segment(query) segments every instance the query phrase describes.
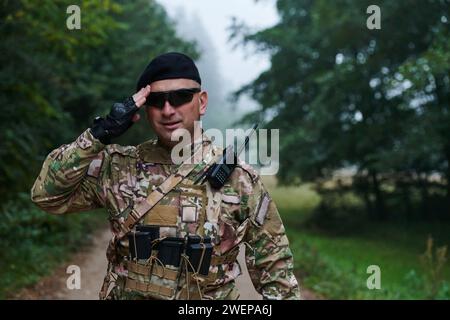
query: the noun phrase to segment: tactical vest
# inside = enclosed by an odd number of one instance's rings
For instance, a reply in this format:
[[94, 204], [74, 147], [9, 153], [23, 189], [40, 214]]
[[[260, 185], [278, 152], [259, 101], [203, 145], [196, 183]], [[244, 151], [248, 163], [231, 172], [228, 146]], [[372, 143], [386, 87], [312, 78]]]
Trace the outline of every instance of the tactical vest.
[[[119, 282], [127, 297], [171, 300], [176, 299], [205, 299], [205, 292], [220, 285], [218, 277], [223, 265], [235, 262], [239, 252], [238, 247], [224, 254], [218, 253], [216, 245], [220, 243], [219, 229], [218, 225], [221, 208], [222, 192], [212, 189], [208, 183], [199, 185], [194, 183], [197, 176], [207, 168], [208, 162], [202, 162], [183, 181], [163, 197], [146, 215], [127, 237], [118, 241], [112, 240], [108, 249], [109, 268], [100, 295], [101, 300], [105, 298], [111, 282]], [[151, 242], [140, 239], [152, 233], [156, 234]], [[192, 250], [196, 250], [196, 266], [192, 262]], [[173, 260], [170, 264], [165, 264], [162, 257], [168, 257]], [[126, 217], [126, 212], [121, 214], [122, 218]], [[144, 250], [144, 258], [140, 255]], [[143, 247], [143, 242], [149, 245]], [[207, 265], [205, 273], [205, 262]]]

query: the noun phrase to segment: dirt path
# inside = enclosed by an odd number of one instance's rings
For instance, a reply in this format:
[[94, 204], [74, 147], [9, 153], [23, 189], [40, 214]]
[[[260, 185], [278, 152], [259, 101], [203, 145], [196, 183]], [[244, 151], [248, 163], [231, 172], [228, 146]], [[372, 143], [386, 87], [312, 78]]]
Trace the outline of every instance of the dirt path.
[[[110, 236], [110, 231], [106, 229], [94, 236], [92, 244], [83, 248], [80, 252], [76, 253], [69, 261], [63, 264], [56, 269], [53, 275], [44, 278], [31, 288], [27, 288], [18, 293], [14, 298], [21, 299], [41, 299], [45, 300], [50, 299], [79, 300], [98, 300], [98, 293], [101, 287], [107, 266], [107, 262], [105, 253]], [[80, 269], [81, 289], [68, 290], [66, 282], [70, 274], [66, 273], [67, 267], [71, 265], [79, 266]]]
[[[108, 242], [110, 238], [110, 232], [107, 228], [94, 237], [92, 244], [73, 256], [68, 263], [66, 263], [57, 268], [52, 276], [45, 277], [38, 283], [32, 287], [24, 289], [11, 298], [15, 299], [40, 299], [44, 300], [51, 299], [78, 300], [98, 300], [98, 292], [102, 284], [107, 265], [105, 253]], [[240, 299], [253, 300], [260, 300], [261, 296], [256, 292], [252, 284], [245, 266], [244, 259], [243, 248], [241, 248], [241, 253], [238, 258], [243, 269], [244, 274], [237, 279], [237, 286], [240, 292]], [[76, 265], [80, 267], [81, 279], [81, 289], [68, 290], [66, 283], [70, 274], [66, 273], [67, 267], [71, 265]], [[302, 290], [302, 295], [304, 299], [315, 299], [315, 295], [306, 290]]]

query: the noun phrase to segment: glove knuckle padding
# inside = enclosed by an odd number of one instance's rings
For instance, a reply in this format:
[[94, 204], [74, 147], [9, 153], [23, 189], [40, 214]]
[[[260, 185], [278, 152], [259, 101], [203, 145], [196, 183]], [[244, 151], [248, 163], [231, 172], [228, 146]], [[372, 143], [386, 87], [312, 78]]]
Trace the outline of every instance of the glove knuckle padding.
[[111, 117], [115, 119], [123, 119], [124, 121], [132, 118], [133, 114], [137, 111], [138, 108], [137, 108], [133, 99], [132, 98], [128, 98], [122, 103], [116, 103], [114, 104], [110, 113]]
[[110, 113], [111, 117], [118, 119], [122, 117], [126, 114], [127, 111], [124, 104], [120, 103], [114, 103], [114, 104]]
[[109, 144], [111, 139], [119, 136], [125, 132], [133, 124], [132, 120], [133, 116], [137, 111], [138, 109], [133, 99], [129, 97], [122, 103], [114, 103], [109, 114], [107, 115], [105, 119], [102, 118], [94, 120], [94, 123], [91, 131], [96, 138], [100, 139], [100, 141], [106, 144]]

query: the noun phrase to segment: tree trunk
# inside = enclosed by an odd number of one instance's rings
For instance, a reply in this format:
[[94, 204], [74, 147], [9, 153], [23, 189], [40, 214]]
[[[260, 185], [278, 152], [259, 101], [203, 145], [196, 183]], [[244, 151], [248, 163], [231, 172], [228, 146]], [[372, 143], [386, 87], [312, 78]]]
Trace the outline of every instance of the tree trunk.
[[413, 209], [410, 196], [410, 189], [407, 181], [398, 181], [397, 185], [399, 189], [400, 191], [401, 189], [401, 197], [404, 204], [404, 215], [408, 221], [409, 220], [413, 217]]
[[[437, 100], [437, 104], [441, 106], [447, 110], [447, 115], [450, 110], [450, 96], [448, 86], [445, 82], [448, 82], [448, 75], [443, 74], [442, 76], [435, 76], [436, 94]], [[447, 126], [441, 130], [440, 129], [441, 134], [444, 139], [443, 141], [447, 141], [443, 149], [445, 157], [447, 161], [447, 170], [444, 174], [446, 177], [446, 186], [447, 212], [450, 212], [450, 144], [448, 141], [448, 137], [449, 127]], [[448, 115], [446, 121], [443, 123], [448, 123]], [[444, 121], [446, 120], [442, 119]]]
[[367, 216], [369, 220], [375, 220], [375, 211], [371, 200], [370, 193], [370, 184], [369, 177], [366, 175], [362, 175], [362, 174], [356, 176], [353, 185], [354, 189], [356, 193], [361, 195], [365, 205], [366, 211]]
[[369, 177], [364, 177], [364, 182], [363, 180], [364, 185], [363, 190], [363, 197], [368, 215], [369, 215], [369, 219], [374, 220], [376, 220], [376, 211], [374, 207], [373, 202], [370, 195], [371, 195], [370, 190], [370, 184]]
[[429, 196], [428, 185], [427, 176], [425, 175], [424, 179], [420, 173], [418, 179], [421, 197], [421, 211], [422, 211], [420, 216], [425, 220], [430, 218], [429, 213]]
[[374, 220], [375, 218], [375, 214], [373, 206], [370, 198], [370, 194], [368, 190], [364, 188], [363, 193], [363, 198], [368, 216], [370, 220]]
[[384, 201], [381, 189], [379, 180], [378, 180], [376, 171], [371, 171], [370, 175], [371, 175], [374, 194], [375, 194], [375, 201], [376, 215], [377, 219], [382, 220], [386, 220], [387, 218], [387, 213], [385, 208]]

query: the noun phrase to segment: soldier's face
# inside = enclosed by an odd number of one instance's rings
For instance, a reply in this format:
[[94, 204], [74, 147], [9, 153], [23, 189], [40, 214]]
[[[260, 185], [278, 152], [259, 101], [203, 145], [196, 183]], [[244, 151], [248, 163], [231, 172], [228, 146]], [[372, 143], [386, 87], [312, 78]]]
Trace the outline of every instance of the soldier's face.
[[[194, 140], [194, 122], [200, 120], [200, 117], [205, 114], [207, 106], [208, 97], [206, 91], [202, 91], [194, 94], [192, 100], [179, 106], [174, 106], [167, 100], [162, 108], [147, 106], [146, 111], [148, 120], [153, 129], [162, 143], [167, 146], [171, 147], [178, 143], [176, 141], [171, 141], [171, 135], [176, 129], [183, 128], [190, 132], [192, 141]], [[152, 82], [150, 85], [151, 89], [151, 93], [158, 92], [164, 92], [182, 89], [201, 88], [198, 83], [189, 79], [169, 79]]]

